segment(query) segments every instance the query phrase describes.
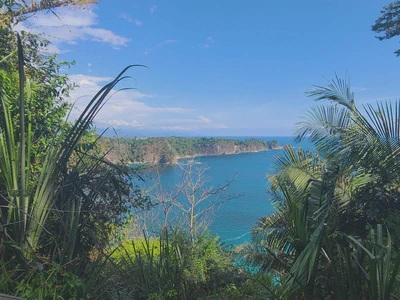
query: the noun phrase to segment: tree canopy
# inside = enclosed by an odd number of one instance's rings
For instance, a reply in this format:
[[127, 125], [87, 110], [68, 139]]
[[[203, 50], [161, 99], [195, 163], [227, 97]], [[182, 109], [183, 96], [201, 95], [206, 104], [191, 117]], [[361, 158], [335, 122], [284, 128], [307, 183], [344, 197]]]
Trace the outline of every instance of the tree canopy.
[[303, 121], [298, 124], [296, 134], [299, 141], [307, 137], [315, 144], [315, 153], [287, 146], [282, 155], [277, 157], [275, 163], [276, 172], [268, 178], [275, 211], [266, 217], [260, 219], [252, 232], [252, 244], [247, 246], [244, 256], [248, 263], [263, 271], [275, 273], [280, 278], [284, 299], [304, 295], [304, 299], [388, 299], [399, 295], [399, 285], [396, 277], [399, 271], [400, 257], [396, 250], [399, 246], [398, 229], [400, 225], [398, 216], [400, 209], [399, 169], [400, 133], [400, 102], [387, 102], [364, 106], [362, 112], [356, 104], [349, 84], [344, 80], [337, 78], [324, 87], [317, 87], [307, 94], [318, 101], [332, 101], [327, 105], [315, 105], [308, 111]]
[[0, 9], [0, 26], [6, 26], [12, 23], [28, 17], [31, 14], [36, 13], [40, 11], [46, 10], [50, 10], [54, 9], [58, 7], [69, 6], [75, 6], [86, 5], [99, 2], [99, 0], [40, 0], [39, 2], [36, 0], [24, 1], [26, 0], [6, 0], [1, 3]]
[[[381, 11], [381, 16], [376, 20], [374, 25], [372, 25], [372, 30], [381, 35], [376, 36], [380, 41], [390, 39], [399, 35], [400, 35], [400, 1], [396, 1], [384, 7]], [[394, 52], [396, 56], [400, 56], [400, 48]]]

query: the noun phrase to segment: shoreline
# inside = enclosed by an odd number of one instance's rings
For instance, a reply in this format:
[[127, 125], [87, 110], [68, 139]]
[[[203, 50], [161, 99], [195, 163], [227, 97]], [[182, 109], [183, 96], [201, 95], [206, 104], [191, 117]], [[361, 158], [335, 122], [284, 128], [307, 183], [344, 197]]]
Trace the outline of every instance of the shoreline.
[[177, 164], [179, 160], [186, 159], [193, 159], [197, 157], [209, 157], [216, 156], [214, 157], [229, 155], [235, 155], [249, 153], [253, 153], [264, 152], [274, 150], [281, 150], [285, 147], [281, 146], [279, 146], [271, 149], [248, 151], [247, 151], [231, 153], [213, 154], [202, 154], [192, 155], [178, 156], [173, 158], [170, 162], [162, 163], [152, 161], [138, 162], [133, 162], [131, 161], [126, 164], [130, 165], [135, 164], [139, 165], [143, 165], [152, 164], [152, 165], [159, 164], [176, 165]]

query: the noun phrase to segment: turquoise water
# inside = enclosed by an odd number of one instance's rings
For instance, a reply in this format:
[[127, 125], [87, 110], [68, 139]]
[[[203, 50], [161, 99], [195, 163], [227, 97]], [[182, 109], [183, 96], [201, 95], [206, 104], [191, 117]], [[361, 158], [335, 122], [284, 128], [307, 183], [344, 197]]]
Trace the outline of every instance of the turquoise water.
[[[242, 194], [242, 196], [224, 203], [215, 216], [214, 222], [210, 225], [210, 231], [220, 236], [222, 241], [231, 244], [240, 244], [250, 240], [249, 231], [254, 225], [260, 217], [265, 216], [272, 212], [273, 208], [269, 201], [269, 197], [266, 187], [267, 182], [266, 175], [273, 173], [273, 159], [283, 150], [272, 150], [263, 152], [216, 156], [199, 157], [195, 159], [200, 165], [208, 166], [207, 177], [210, 179], [209, 184], [215, 187], [222, 185], [231, 179], [237, 176], [235, 180], [231, 185], [228, 191], [229, 194], [234, 195]], [[162, 174], [162, 182], [165, 189], [173, 190], [181, 175], [181, 171], [177, 166], [172, 166], [165, 169]], [[304, 142], [299, 145], [294, 144], [293, 138], [289, 137], [256, 137], [265, 140], [270, 140], [277, 139], [280, 145], [288, 144], [292, 144], [297, 147], [312, 148], [310, 143]], [[244, 139], [249, 137], [234, 137], [240, 139]]]

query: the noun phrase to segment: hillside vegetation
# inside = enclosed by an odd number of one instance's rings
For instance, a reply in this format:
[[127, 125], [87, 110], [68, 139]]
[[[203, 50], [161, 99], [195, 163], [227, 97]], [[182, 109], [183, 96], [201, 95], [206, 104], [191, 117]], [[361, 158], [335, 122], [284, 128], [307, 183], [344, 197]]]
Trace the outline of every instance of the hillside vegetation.
[[[236, 197], [227, 191], [233, 179], [217, 187], [207, 178], [205, 166], [188, 163], [181, 167], [181, 182], [170, 190], [159, 180], [143, 188], [143, 177], [123, 160], [172, 163], [181, 157], [201, 155], [218, 155], [269, 150], [279, 147], [276, 141], [267, 142], [253, 139], [243, 141], [218, 138], [183, 138], [113, 139], [99, 138], [92, 126], [95, 117], [128, 73], [136, 69], [131, 64], [95, 94], [81, 114], [72, 122], [65, 121], [71, 106], [65, 101], [72, 86], [68, 84], [68, 76], [60, 72], [68, 63], [60, 62], [55, 55], [46, 55], [42, 48], [49, 43], [40, 37], [27, 32], [15, 33], [12, 27], [27, 13], [63, 5], [88, 3], [97, 1], [46, 0], [37, 5], [36, 1], [10, 0], [0, 6], [0, 299], [8, 299], [4, 294], [27, 300], [72, 299], [138, 300], [245, 299], [270, 299], [383, 300], [400, 299], [400, 100], [359, 106], [347, 80], [336, 78], [323, 87], [317, 86], [307, 94], [318, 103], [310, 108], [296, 128], [296, 141], [309, 140], [314, 143], [315, 152], [287, 146], [275, 156], [273, 173], [267, 175], [267, 188], [274, 211], [260, 218], [251, 230], [249, 242], [233, 249], [208, 232], [208, 226], [220, 205]], [[148, 223], [159, 225], [155, 231]], [[392, 8], [400, 7], [397, 1]]]
[[102, 144], [105, 149], [112, 149], [106, 156], [109, 161], [116, 162], [122, 160], [130, 162], [149, 163], [176, 163], [178, 159], [197, 156], [218, 155], [234, 154], [239, 153], [264, 151], [279, 148], [277, 140], [267, 141], [259, 139], [248, 139], [244, 140], [221, 138], [208, 138], [164, 137], [152, 137], [144, 139], [137, 138], [133, 139], [116, 138], [110, 139], [102, 139]]

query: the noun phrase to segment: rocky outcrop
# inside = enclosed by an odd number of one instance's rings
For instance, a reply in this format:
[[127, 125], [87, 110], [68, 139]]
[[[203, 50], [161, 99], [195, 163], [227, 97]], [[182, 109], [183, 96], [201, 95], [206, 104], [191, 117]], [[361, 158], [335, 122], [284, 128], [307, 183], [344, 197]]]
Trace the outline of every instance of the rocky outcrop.
[[198, 156], [225, 155], [241, 153], [265, 151], [279, 148], [278, 141], [266, 141], [258, 139], [249, 139], [243, 140], [219, 138], [193, 138], [171, 137], [165, 138], [128, 139], [111, 139], [104, 141], [111, 150], [105, 157], [111, 162], [124, 161], [132, 163], [166, 163], [173, 164], [182, 158], [188, 158]]

